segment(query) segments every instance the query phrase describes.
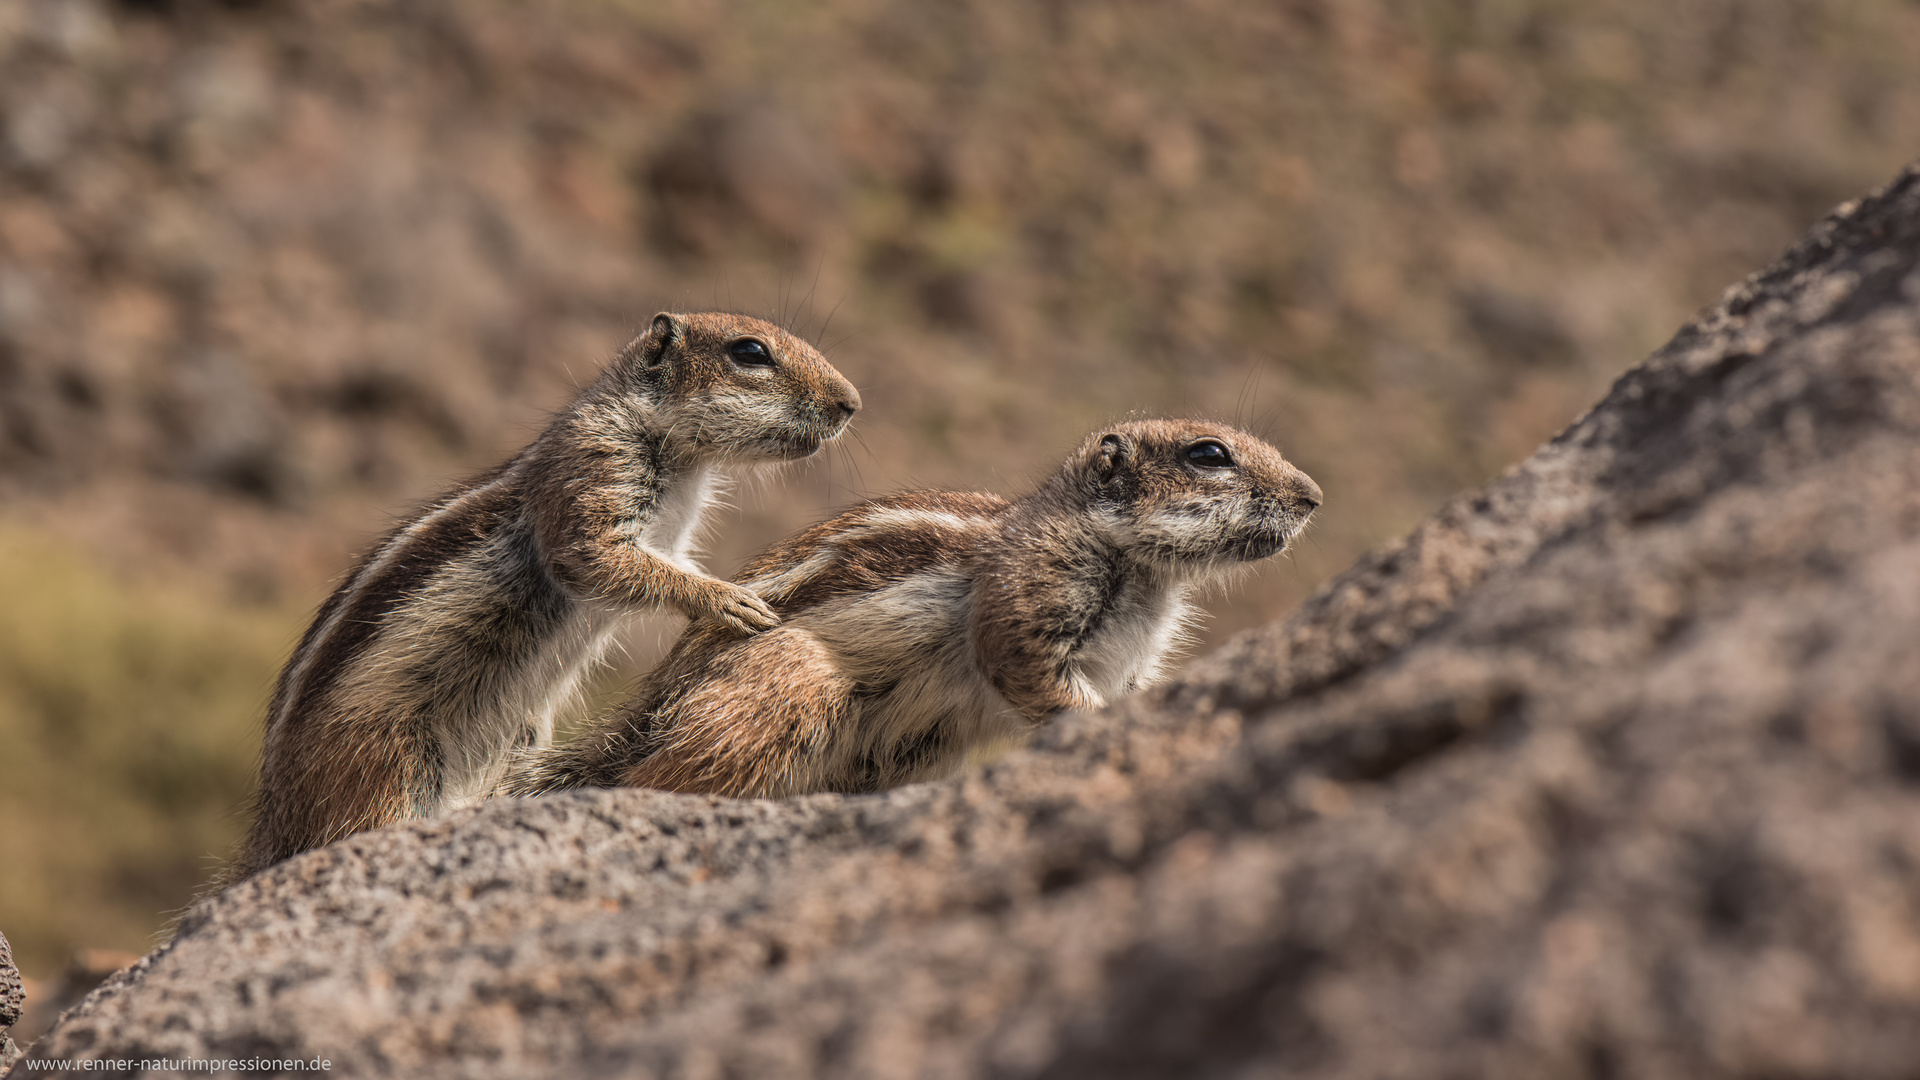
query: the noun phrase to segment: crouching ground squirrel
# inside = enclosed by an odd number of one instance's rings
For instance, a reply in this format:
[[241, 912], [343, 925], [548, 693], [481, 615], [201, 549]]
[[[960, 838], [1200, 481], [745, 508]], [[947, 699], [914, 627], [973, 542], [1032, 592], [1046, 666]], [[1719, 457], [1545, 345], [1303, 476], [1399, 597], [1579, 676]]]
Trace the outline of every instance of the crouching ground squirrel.
[[767, 322], [731, 314], [662, 314], [532, 444], [502, 466], [448, 493], [380, 541], [324, 604], [279, 678], [267, 721], [256, 818], [235, 874], [244, 875], [306, 849], [402, 818], [432, 815], [480, 799], [498, 782], [511, 750], [551, 742], [552, 719], [605, 648], [621, 616], [652, 608], [682, 613], [729, 640], [778, 625], [776, 612], [749, 589], [703, 574], [688, 558], [698, 525], [725, 468], [807, 457], [838, 435], [861, 404], [857, 390], [808, 345]]
[[763, 798], [818, 791], [872, 791], [952, 773], [971, 749], [1020, 736], [1062, 709], [1093, 707], [1156, 680], [1194, 611], [1187, 599], [1194, 586], [1286, 549], [1322, 498], [1316, 483], [1267, 443], [1231, 427], [1190, 421], [1136, 421], [1094, 433], [1039, 490], [1011, 502], [986, 493], [918, 492], [871, 501], [769, 549], [738, 576], [783, 617], [779, 628], [748, 639], [713, 623], [690, 626], [632, 700], [569, 743], [517, 755], [501, 791], [515, 796], [583, 786], [633, 786]]

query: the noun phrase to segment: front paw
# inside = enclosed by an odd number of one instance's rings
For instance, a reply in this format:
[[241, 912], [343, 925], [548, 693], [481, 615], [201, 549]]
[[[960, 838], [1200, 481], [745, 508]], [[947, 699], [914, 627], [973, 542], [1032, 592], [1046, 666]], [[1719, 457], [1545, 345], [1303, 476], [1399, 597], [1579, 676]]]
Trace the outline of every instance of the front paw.
[[780, 623], [780, 616], [758, 596], [749, 589], [728, 585], [728, 591], [718, 598], [709, 614], [731, 629], [744, 634], [753, 634], [771, 629]]

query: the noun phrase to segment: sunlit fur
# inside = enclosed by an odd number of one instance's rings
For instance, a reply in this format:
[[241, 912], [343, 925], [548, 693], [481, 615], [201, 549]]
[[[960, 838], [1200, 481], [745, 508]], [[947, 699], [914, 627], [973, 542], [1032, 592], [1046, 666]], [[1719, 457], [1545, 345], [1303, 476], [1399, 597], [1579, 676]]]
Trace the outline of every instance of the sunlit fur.
[[[772, 325], [740, 315], [661, 315], [528, 447], [501, 467], [444, 496], [378, 543], [320, 610], [281, 676], [268, 716], [255, 821], [235, 877], [304, 850], [396, 819], [434, 814], [481, 798], [499, 782], [511, 749], [550, 743], [553, 719], [604, 652], [618, 621], [635, 612], [664, 608], [745, 634], [774, 627], [779, 618], [751, 591], [704, 574], [689, 558], [703, 513], [715, 498], [725, 469], [807, 456], [839, 434], [859, 404], [858, 392], [809, 346]], [[728, 346], [747, 336], [764, 344], [772, 364], [740, 364]]]
[[[502, 791], [523, 795], [581, 786], [629, 785], [743, 796], [872, 791], [949, 774], [976, 748], [1017, 739], [1062, 709], [1094, 707], [1159, 679], [1191, 616], [1190, 590], [1282, 548], [1300, 531], [1322, 496], [1314, 482], [1261, 440], [1230, 427], [1190, 421], [1136, 421], [1095, 432], [1039, 490], [1011, 502], [989, 494], [924, 492], [893, 496], [860, 506], [775, 546], [750, 563], [738, 578], [782, 615], [781, 627], [749, 638], [708, 623], [691, 626], [630, 702], [567, 745], [519, 754]], [[1202, 468], [1188, 457], [1193, 445], [1210, 440], [1229, 448], [1233, 468]]]

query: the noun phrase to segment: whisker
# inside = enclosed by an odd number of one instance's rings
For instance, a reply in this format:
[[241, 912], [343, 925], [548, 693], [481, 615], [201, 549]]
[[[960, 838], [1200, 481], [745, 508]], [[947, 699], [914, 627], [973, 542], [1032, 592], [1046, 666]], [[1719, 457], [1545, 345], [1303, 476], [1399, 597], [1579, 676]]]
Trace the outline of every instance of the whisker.
[[[807, 316], [811, 316], [813, 299], [824, 264], [824, 252], [817, 256], [815, 274], [807, 292], [801, 302], [801, 306]], [[797, 317], [801, 312], [796, 312]]]
[[827, 345], [822, 346], [822, 353], [833, 351], [858, 337], [863, 331], [856, 329], [843, 337]]
[[829, 330], [834, 316], [846, 299], [847, 293], [843, 292], [841, 298], [835, 302], [820, 330], [819, 339], [824, 341]]
[[1249, 370], [1242, 383], [1233, 414], [1233, 426], [1243, 428], [1243, 411], [1248, 405], [1251, 392], [1254, 405], [1257, 409], [1258, 380], [1262, 370], [1258, 360], [1254, 359], [1249, 364]]

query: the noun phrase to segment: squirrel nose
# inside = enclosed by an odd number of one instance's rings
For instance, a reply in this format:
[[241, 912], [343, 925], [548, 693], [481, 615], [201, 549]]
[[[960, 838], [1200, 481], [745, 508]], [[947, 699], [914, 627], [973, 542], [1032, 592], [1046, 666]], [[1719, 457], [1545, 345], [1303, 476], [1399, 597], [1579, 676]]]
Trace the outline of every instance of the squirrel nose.
[[862, 407], [862, 401], [856, 388], [848, 386], [845, 393], [837, 404], [843, 422], [852, 418]]
[[1295, 494], [1305, 505], [1306, 511], [1310, 512], [1322, 504], [1323, 494], [1319, 486], [1309, 477], [1301, 472]]

